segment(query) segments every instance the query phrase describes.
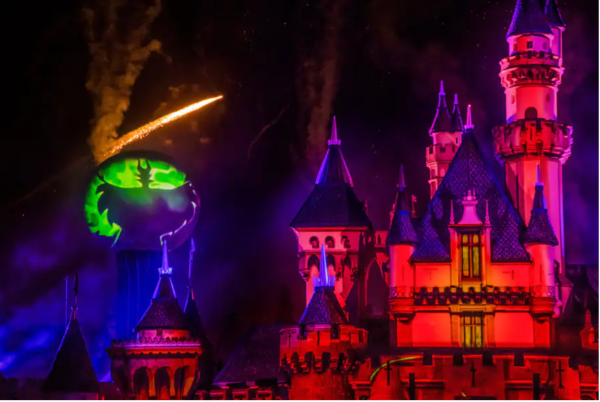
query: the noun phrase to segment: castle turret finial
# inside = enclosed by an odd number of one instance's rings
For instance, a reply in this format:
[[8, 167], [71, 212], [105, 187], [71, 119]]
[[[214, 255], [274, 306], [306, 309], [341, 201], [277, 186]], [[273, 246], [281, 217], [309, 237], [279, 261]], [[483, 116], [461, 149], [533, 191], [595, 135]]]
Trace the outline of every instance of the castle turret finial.
[[463, 124], [458, 101], [458, 94], [455, 94], [454, 101], [453, 109], [451, 117], [451, 128], [452, 132], [461, 132], [461, 134], [464, 130]]
[[441, 95], [445, 95], [444, 87], [443, 82], [443, 80], [441, 80], [440, 83], [440, 90], [439, 94]]
[[172, 273], [172, 269], [169, 265], [168, 256], [168, 252], [167, 239], [163, 240], [162, 260], [162, 264], [159, 270], [159, 274], [162, 275], [169, 275]]
[[543, 186], [544, 184], [541, 179], [540, 166], [538, 163], [537, 168], [537, 179], [535, 184], [536, 188], [538, 186]]
[[403, 165], [400, 165], [399, 179], [398, 186], [399, 189], [405, 189], [406, 187], [404, 173]]
[[329, 277], [328, 268], [327, 257], [324, 243], [321, 247], [321, 254], [319, 274], [319, 278], [315, 282], [315, 287], [333, 287], [332, 278]]
[[328, 142], [329, 145], [339, 145], [342, 143], [341, 142], [338, 138], [336, 119], [335, 115], [334, 117], [333, 115], [333, 119], [331, 131], [331, 136], [329, 141]]
[[446, 99], [444, 89], [443, 81], [440, 81], [440, 91], [438, 95], [438, 104], [434, 121], [429, 131], [430, 135], [434, 133], [441, 132], [451, 132], [452, 129], [451, 124], [450, 117], [446, 103]]
[[488, 225], [492, 222], [490, 222], [489, 207], [489, 200], [486, 199], [486, 203], [485, 220], [484, 224]]
[[472, 114], [471, 105], [469, 104], [467, 108], [467, 118], [466, 123], [464, 127], [468, 130], [473, 130], [474, 128], [474, 126], [472, 122]]

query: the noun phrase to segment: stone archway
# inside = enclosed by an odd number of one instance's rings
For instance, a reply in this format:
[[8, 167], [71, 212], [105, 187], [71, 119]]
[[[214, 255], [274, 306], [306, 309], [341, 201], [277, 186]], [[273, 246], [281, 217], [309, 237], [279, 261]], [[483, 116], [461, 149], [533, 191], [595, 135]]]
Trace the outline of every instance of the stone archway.
[[155, 385], [156, 399], [162, 399], [160, 400], [170, 399], [171, 376], [168, 367], [161, 367], [155, 371]]
[[149, 399], [150, 383], [149, 372], [147, 367], [140, 367], [134, 372], [133, 377], [133, 390], [135, 395], [135, 399], [142, 400]]

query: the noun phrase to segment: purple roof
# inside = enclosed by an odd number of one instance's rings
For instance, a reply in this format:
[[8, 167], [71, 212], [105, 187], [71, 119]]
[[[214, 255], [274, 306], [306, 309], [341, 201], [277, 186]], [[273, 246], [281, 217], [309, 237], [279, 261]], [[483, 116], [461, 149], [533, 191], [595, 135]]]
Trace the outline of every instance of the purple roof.
[[337, 299], [333, 287], [317, 287], [299, 323], [300, 325], [323, 324], [348, 324], [348, 321], [344, 312]]
[[275, 325], [271, 324], [253, 328], [240, 343], [233, 352], [224, 368], [215, 376], [214, 383], [231, 383], [254, 382], [261, 380], [276, 379], [280, 382], [285, 382], [285, 377], [280, 370], [280, 330], [292, 326], [290, 325]]
[[550, 25], [539, 0], [517, 0], [509, 29], [506, 36], [507, 38], [515, 35], [528, 34], [551, 34]]
[[443, 80], [440, 84], [440, 90], [438, 100], [438, 104], [435, 117], [432, 125], [429, 131], [430, 133], [443, 132], [451, 132], [452, 130], [451, 120], [446, 103], [445, 92], [444, 93]]
[[74, 314], [73, 314], [67, 328], [62, 341], [51, 368], [43, 387], [45, 392], [62, 392], [66, 393], [71, 392], [99, 393], [99, 388], [98, 381], [78, 322]]
[[388, 245], [396, 245], [405, 244], [414, 245], [418, 243], [418, 239], [411, 220], [410, 213], [410, 206], [408, 198], [408, 194], [405, 189], [403, 169], [401, 167], [400, 181], [397, 194], [394, 213], [386, 241]]
[[427, 211], [422, 218], [417, 233], [421, 241], [412, 256], [414, 262], [443, 262], [450, 261], [450, 239], [448, 226], [450, 222], [450, 203], [453, 203], [455, 222], [459, 222], [463, 213], [462, 198], [466, 195], [468, 190], [474, 191], [479, 201], [476, 207], [479, 219], [485, 222], [486, 199], [489, 203], [490, 219], [492, 227], [491, 234], [491, 242], [492, 262], [528, 262], [530, 257], [518, 239], [525, 229], [524, 222], [512, 204], [499, 181], [495, 176], [485, 160], [472, 130], [468, 129], [463, 136], [463, 140], [440, 186], [429, 203]]
[[547, 0], [545, 7], [545, 13], [551, 27], [564, 27], [565, 25], [555, 0]]
[[535, 194], [529, 224], [524, 236], [524, 244], [546, 244], [554, 246], [558, 245], [558, 241], [553, 230], [546, 207], [543, 192], [543, 185], [535, 185]]

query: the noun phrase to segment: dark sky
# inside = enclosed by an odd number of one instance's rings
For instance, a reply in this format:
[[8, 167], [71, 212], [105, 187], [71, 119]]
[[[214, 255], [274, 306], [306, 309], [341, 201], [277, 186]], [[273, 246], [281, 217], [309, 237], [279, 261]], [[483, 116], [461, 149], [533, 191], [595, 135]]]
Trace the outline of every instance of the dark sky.
[[[188, 172], [203, 198], [200, 220], [194, 236], [197, 247], [193, 278], [199, 305], [209, 335], [223, 359], [248, 327], [281, 318], [295, 321], [302, 312], [304, 289], [297, 267], [295, 238], [288, 225], [311, 189], [318, 160], [322, 154], [331, 113], [335, 113], [342, 145], [359, 197], [367, 201], [370, 215], [377, 228], [384, 229], [393, 198], [399, 163], [404, 163], [408, 188], [417, 195], [419, 211], [425, 208], [428, 195], [425, 147], [431, 142], [427, 132], [434, 116], [440, 78], [444, 80], [447, 94], [458, 92], [465, 116], [467, 103], [472, 104], [477, 135], [491, 160], [491, 127], [504, 122], [504, 95], [498, 77], [499, 61], [507, 53], [505, 35], [515, 1], [447, 0], [414, 1], [376, 0], [276, 1], [166, 0], [149, 36], [162, 42], [162, 51], [151, 55], [135, 86], [120, 134], [198, 99], [223, 93], [225, 100], [153, 134], [135, 147], [161, 151], [175, 157]], [[4, 280], [0, 282], [0, 369], [8, 376], [43, 376], [48, 369], [64, 328], [64, 274], [81, 271], [80, 317], [99, 376], [108, 372], [104, 349], [110, 339], [116, 276], [113, 253], [94, 244], [84, 224], [82, 199], [93, 163], [68, 168], [90, 152], [86, 143], [94, 115], [92, 100], [85, 87], [90, 59], [80, 12], [82, 2], [5, 3], [0, 19], [0, 35], [3, 39], [3, 118], [0, 122], [3, 143], [1, 165], [6, 180], [0, 195], [2, 237], [0, 260]], [[560, 1], [567, 28], [564, 38], [565, 73], [559, 94], [559, 121], [574, 125], [573, 155], [564, 168], [565, 215], [568, 262], [598, 264], [598, 2], [586, 0]], [[174, 269], [186, 269], [187, 245], [174, 253]], [[250, 142], [283, 111], [279, 120], [257, 140], [249, 154]], [[24, 200], [17, 202], [42, 183], [48, 185]], [[47, 179], [66, 169], [54, 182]]]

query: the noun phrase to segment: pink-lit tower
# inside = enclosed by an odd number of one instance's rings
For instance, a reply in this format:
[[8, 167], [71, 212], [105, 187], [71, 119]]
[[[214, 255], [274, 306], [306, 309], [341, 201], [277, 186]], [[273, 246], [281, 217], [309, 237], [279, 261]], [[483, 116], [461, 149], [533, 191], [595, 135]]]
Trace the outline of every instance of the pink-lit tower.
[[429, 186], [430, 184], [430, 197], [432, 198], [440, 185], [457, 150], [460, 145], [463, 131], [463, 125], [458, 103], [458, 97], [455, 93], [454, 104], [452, 114], [449, 113], [446, 103], [446, 96], [444, 90], [443, 81], [441, 81], [437, 108], [435, 117], [429, 133], [433, 140], [433, 145], [428, 146], [426, 150], [426, 161], [427, 167], [430, 171]]
[[[306, 305], [311, 300], [314, 290], [313, 281], [319, 274], [321, 244], [325, 245], [327, 264], [330, 275], [335, 278], [334, 287], [339, 303], [356, 317], [360, 316], [366, 300], [366, 290], [364, 284], [364, 275], [367, 268], [360, 265], [363, 259], [358, 257], [364, 250], [367, 241], [371, 235], [371, 223], [365, 211], [364, 203], [359, 200], [354, 191], [352, 179], [341, 150], [341, 142], [338, 137], [336, 121], [334, 116], [327, 153], [322, 163], [315, 182], [315, 186], [291, 224], [298, 242], [299, 270], [306, 283]], [[351, 306], [345, 306], [350, 292], [356, 292]]]
[[403, 167], [401, 165], [396, 199], [391, 223], [386, 240], [390, 257], [389, 261], [390, 275], [389, 285], [390, 289], [390, 314], [393, 320], [391, 343], [394, 347], [412, 345], [412, 319], [415, 313], [414, 285], [415, 281], [415, 269], [410, 260], [418, 240], [411, 218], [411, 209], [405, 183]]
[[565, 28], [555, 1], [547, 0], [545, 9], [539, 0], [517, 0], [511, 23], [506, 36], [509, 55], [500, 61], [501, 71], [499, 75], [505, 91], [506, 103], [506, 124], [494, 128], [493, 132], [496, 157], [505, 167], [507, 185], [515, 205], [528, 225], [534, 201], [535, 188], [529, 184], [536, 182], [537, 168], [539, 164], [550, 221], [556, 233], [559, 244], [554, 250], [554, 258], [560, 265], [560, 271], [564, 274], [564, 245], [562, 167], [571, 154], [572, 138], [572, 127], [557, 122], [557, 98], [558, 88], [564, 71], [562, 55], [562, 35]]

